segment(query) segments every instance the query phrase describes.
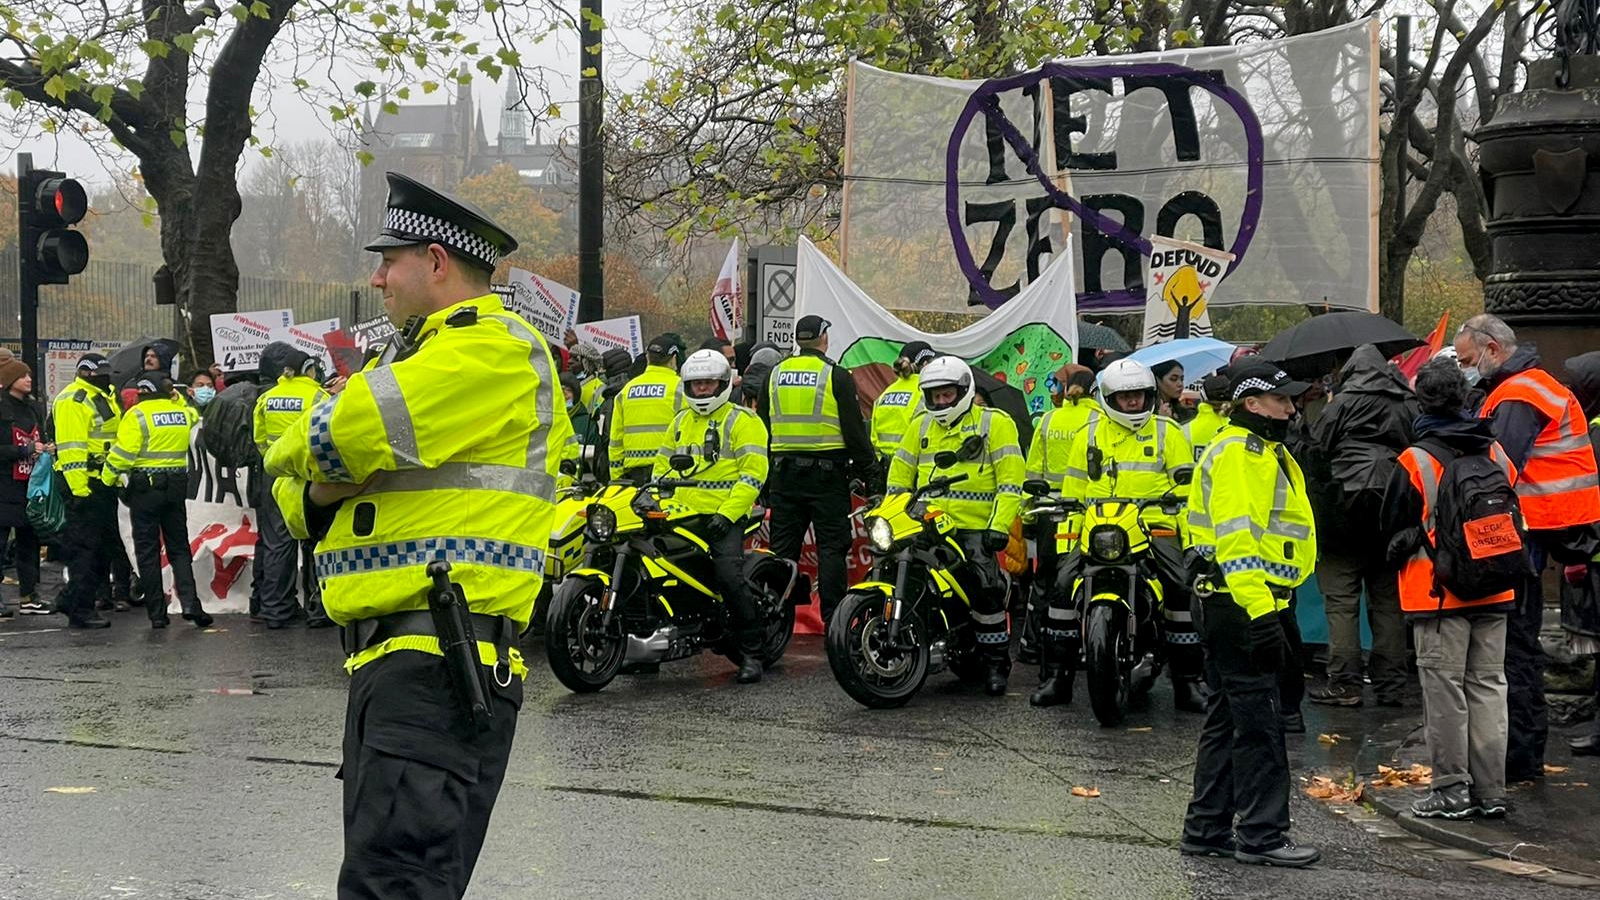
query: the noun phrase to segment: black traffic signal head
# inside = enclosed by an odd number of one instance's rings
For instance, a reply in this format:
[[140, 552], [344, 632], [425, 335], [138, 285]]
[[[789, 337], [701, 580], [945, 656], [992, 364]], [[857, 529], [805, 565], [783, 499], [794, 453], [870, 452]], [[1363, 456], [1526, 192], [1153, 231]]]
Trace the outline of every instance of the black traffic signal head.
[[89, 247], [83, 234], [70, 228], [83, 219], [88, 209], [86, 192], [79, 182], [55, 171], [34, 170], [25, 174], [19, 183], [20, 247], [24, 271], [30, 274], [34, 284], [67, 284], [71, 275], [82, 273], [89, 259]]

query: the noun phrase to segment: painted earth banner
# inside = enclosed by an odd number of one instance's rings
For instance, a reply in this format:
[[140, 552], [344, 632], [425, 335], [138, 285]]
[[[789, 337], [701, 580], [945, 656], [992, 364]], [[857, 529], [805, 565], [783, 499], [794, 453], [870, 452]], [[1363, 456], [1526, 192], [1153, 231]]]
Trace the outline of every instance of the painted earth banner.
[[1149, 292], [1144, 280], [1151, 235], [1169, 236], [1233, 254], [1222, 304], [1315, 304], [1347, 309], [1376, 309], [1379, 172], [1376, 19], [1277, 41], [1059, 61], [1033, 71], [982, 82], [891, 73], [859, 62], [849, 67], [847, 137], [840, 245], [842, 266], [866, 292], [891, 309], [959, 312], [974, 304], [997, 309], [1067, 252], [1074, 254], [1080, 310], [1142, 312]]
[[1031, 415], [1041, 414], [1049, 405], [1050, 374], [1076, 359], [1077, 321], [1071, 254], [1063, 254], [1013, 299], [968, 328], [946, 334], [925, 333], [904, 322], [876, 302], [808, 240], [801, 237], [798, 249], [798, 315], [818, 314], [830, 322], [829, 346], [841, 365], [853, 370], [870, 365], [891, 366], [902, 345], [913, 340], [926, 340], [937, 353], [955, 355], [1022, 392]]

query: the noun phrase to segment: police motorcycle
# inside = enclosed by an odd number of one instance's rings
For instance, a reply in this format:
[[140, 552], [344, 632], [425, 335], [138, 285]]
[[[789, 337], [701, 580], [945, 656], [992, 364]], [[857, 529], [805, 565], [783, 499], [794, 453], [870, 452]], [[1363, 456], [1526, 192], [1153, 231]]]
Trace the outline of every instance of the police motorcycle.
[[[665, 476], [641, 485], [610, 483], [585, 499], [581, 534], [582, 560], [555, 587], [545, 629], [546, 655], [556, 679], [575, 693], [600, 691], [627, 667], [635, 670], [691, 656], [707, 650], [732, 655], [738, 644], [715, 584], [710, 548], [695, 529], [706, 517], [673, 500], [674, 489], [689, 485], [698, 463], [691, 454], [674, 454], [669, 463], [677, 477]], [[795, 564], [758, 549], [744, 554], [744, 578], [764, 625], [761, 659], [769, 667], [781, 658], [794, 631], [795, 599], [809, 595], [809, 580], [799, 575]], [[705, 465], [716, 460], [720, 438], [714, 429], [706, 436]], [[759, 518], [742, 523], [747, 535], [759, 528]]]
[[[1080, 658], [1094, 715], [1103, 726], [1112, 727], [1123, 723], [1130, 700], [1145, 697], [1163, 669], [1161, 612], [1165, 589], [1158, 573], [1168, 572], [1175, 583], [1184, 584], [1183, 559], [1168, 559], [1163, 547], [1151, 539], [1177, 537], [1177, 532], [1169, 526], [1148, 524], [1143, 516], [1150, 507], [1175, 517], [1187, 502], [1171, 490], [1160, 497], [1139, 500], [1111, 497], [1081, 501], [1052, 494], [1049, 482], [1029, 479], [1023, 489], [1030, 497], [1023, 516], [1039, 520], [1078, 519], [1078, 528], [1063, 535], [1070, 545], [1062, 551], [1056, 591], [1071, 592], [1081, 628]], [[1193, 466], [1183, 466], [1173, 473], [1176, 485], [1185, 486], [1192, 482]], [[1091, 450], [1090, 467], [1096, 466], [1098, 450]]]
[[[852, 586], [827, 623], [825, 649], [835, 678], [849, 696], [870, 709], [902, 707], [918, 693], [929, 675], [947, 668], [963, 682], [979, 683], [986, 673], [971, 617], [967, 591], [973, 580], [963, 569], [968, 558], [955, 539], [955, 520], [937, 504], [937, 499], [968, 476], [935, 477], [913, 490], [875, 499], [865, 516], [871, 551], [877, 558], [867, 580]], [[982, 437], [972, 436], [960, 451], [941, 451], [935, 458], [936, 469], [947, 469], [964, 457], [973, 458], [983, 452]], [[1002, 569], [1007, 599], [1011, 589], [1009, 577]]]

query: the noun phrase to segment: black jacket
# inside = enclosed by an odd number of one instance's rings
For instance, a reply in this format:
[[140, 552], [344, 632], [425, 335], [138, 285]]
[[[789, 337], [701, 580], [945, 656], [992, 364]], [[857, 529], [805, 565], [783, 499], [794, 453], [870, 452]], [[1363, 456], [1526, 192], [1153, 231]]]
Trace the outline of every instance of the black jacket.
[[44, 432], [45, 416], [42, 405], [31, 399], [17, 399], [8, 391], [0, 392], [0, 528], [26, 527], [26, 492], [33, 461], [33, 445], [35, 441], [48, 442]]
[[[1357, 348], [1341, 371], [1341, 388], [1319, 417], [1312, 434], [1312, 471], [1307, 479], [1317, 486], [1312, 496], [1318, 517], [1319, 532], [1345, 535], [1342, 546], [1374, 533], [1383, 493], [1397, 467], [1397, 456], [1413, 443], [1417, 403], [1403, 376], [1371, 344]], [[1352, 553], [1372, 549], [1370, 542], [1366, 547], [1351, 546]]]

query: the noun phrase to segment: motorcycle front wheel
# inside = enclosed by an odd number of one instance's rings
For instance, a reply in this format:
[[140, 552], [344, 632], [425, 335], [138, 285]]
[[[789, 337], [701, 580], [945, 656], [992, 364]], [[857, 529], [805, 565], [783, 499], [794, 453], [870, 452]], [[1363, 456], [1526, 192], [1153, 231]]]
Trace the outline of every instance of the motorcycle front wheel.
[[925, 629], [915, 615], [903, 618], [900, 623], [899, 646], [889, 646], [888, 625], [883, 616], [884, 596], [877, 592], [853, 592], [846, 595], [834, 612], [828, 624], [826, 650], [835, 678], [848, 695], [868, 708], [885, 709], [903, 706], [920, 690], [928, 675], [929, 655]]
[[1123, 723], [1129, 699], [1128, 685], [1121, 670], [1121, 660], [1125, 653], [1125, 643], [1128, 639], [1125, 633], [1126, 610], [1115, 602], [1098, 602], [1090, 606], [1084, 628], [1084, 646], [1086, 678], [1092, 709], [1098, 721], [1108, 728]]
[[568, 577], [554, 591], [545, 634], [546, 655], [553, 673], [564, 686], [577, 693], [589, 693], [601, 690], [614, 679], [622, 666], [626, 649], [626, 640], [615, 618], [609, 634], [602, 625], [604, 614], [600, 608], [604, 586], [597, 578]]

